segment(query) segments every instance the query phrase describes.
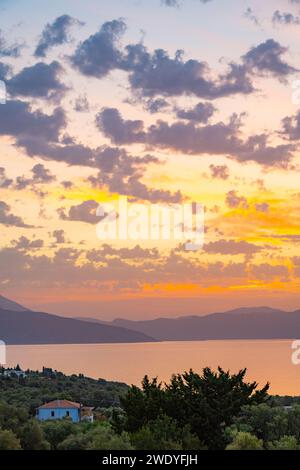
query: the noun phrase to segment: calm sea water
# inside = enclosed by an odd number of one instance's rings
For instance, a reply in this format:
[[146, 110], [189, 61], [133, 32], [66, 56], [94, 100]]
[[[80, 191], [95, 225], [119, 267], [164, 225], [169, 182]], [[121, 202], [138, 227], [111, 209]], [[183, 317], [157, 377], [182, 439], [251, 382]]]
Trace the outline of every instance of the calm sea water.
[[143, 376], [147, 374], [151, 377], [158, 376], [160, 380], [167, 381], [173, 373], [182, 372], [191, 368], [198, 372], [207, 365], [215, 369], [218, 365], [235, 373], [242, 368], [247, 367], [248, 371], [247, 378], [259, 382], [261, 386], [268, 380], [271, 384], [271, 393], [282, 394], [300, 395], [300, 366], [293, 365], [291, 361], [291, 340], [256, 340], [242, 341], [209, 341], [124, 344], [55, 345], [7, 346], [7, 362], [10, 367], [19, 362], [22, 368], [39, 369], [43, 366], [50, 367], [62, 371], [67, 374], [76, 373], [83, 373], [87, 376], [125, 382], [129, 384], [139, 384]]

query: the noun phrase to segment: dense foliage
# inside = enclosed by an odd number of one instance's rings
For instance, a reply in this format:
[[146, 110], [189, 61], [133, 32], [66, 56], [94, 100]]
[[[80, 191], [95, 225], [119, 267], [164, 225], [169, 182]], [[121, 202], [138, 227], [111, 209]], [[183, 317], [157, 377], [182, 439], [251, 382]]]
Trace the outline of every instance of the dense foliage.
[[115, 406], [119, 406], [120, 402], [120, 396], [128, 391], [128, 385], [116, 382], [110, 382], [103, 379], [96, 379], [88, 378], [81, 374], [68, 376], [60, 372], [54, 371], [48, 368], [43, 368], [42, 372], [34, 371], [26, 371], [26, 378], [6, 377], [1, 375], [5, 370], [0, 368], [0, 400], [15, 406], [26, 409], [33, 416], [37, 407], [49, 401], [56, 399], [67, 399], [78, 402], [82, 402], [87, 406], [91, 406], [97, 408]]
[[237, 374], [231, 375], [220, 368], [216, 373], [205, 367], [201, 376], [191, 370], [183, 374], [173, 375], [170, 383], [164, 387], [155, 379], [151, 381], [146, 376], [142, 383], [142, 389], [132, 386], [127, 395], [120, 400], [126, 415], [125, 429], [130, 432], [137, 432], [151, 421], [164, 416], [170, 417], [181, 430], [188, 425], [191, 432], [195, 436], [209, 448], [220, 449], [225, 447], [224, 429], [232, 423], [233, 417], [238, 415], [243, 406], [247, 405], [264, 403], [268, 398], [267, 392], [269, 387], [267, 384], [262, 390], [257, 390], [257, 382], [249, 383], [244, 381], [246, 369], [242, 370]]
[[[69, 450], [109, 449], [114, 450], [140, 449], [155, 450], [187, 450], [210, 449], [244, 450], [300, 450], [300, 409], [299, 398], [287, 397], [269, 397], [267, 385], [260, 390], [255, 382], [249, 384], [245, 380], [246, 369], [232, 375], [220, 368], [215, 372], [206, 367], [201, 375], [191, 371], [173, 376], [168, 384], [161, 384], [156, 380], [145, 377], [140, 388], [119, 383], [87, 378], [82, 375], [67, 376], [61, 373], [46, 369], [41, 372], [28, 371], [25, 378], [13, 376], [9, 377], [0, 376], [0, 449]], [[62, 398], [81, 402], [94, 408], [95, 423], [83, 422], [75, 424], [68, 419], [39, 422], [35, 417], [35, 408], [45, 402], [57, 398]]]

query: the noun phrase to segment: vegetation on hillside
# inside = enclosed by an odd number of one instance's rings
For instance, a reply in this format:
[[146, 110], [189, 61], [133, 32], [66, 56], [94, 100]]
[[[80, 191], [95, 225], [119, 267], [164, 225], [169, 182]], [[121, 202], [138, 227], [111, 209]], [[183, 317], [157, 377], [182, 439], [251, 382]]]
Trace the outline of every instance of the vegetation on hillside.
[[[155, 379], [144, 378], [140, 388], [115, 382], [108, 382], [102, 379], [96, 380], [79, 375], [67, 376], [59, 372], [44, 368], [42, 372], [27, 371], [26, 378], [0, 376], [0, 450], [11, 449], [76, 450], [103, 449], [120, 450], [135, 449], [158, 450], [202, 450], [206, 449], [249, 450], [293, 450], [300, 449], [300, 411], [299, 398], [287, 397], [272, 397], [268, 395], [268, 384], [259, 390], [257, 382], [249, 383], [245, 380], [246, 369], [233, 375], [219, 368], [216, 372], [206, 367], [200, 375], [191, 370], [182, 374], [174, 375], [168, 384], [161, 384]], [[75, 424], [68, 419], [39, 422], [35, 417], [35, 409], [43, 403], [58, 398], [64, 398], [94, 407], [95, 423], [83, 422]]]

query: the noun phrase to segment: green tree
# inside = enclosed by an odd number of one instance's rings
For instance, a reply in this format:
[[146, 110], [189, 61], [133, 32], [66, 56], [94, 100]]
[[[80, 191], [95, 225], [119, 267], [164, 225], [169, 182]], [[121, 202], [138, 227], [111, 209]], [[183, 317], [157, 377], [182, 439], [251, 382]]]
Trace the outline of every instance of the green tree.
[[265, 446], [266, 448], [268, 442], [271, 442], [279, 439], [286, 434], [290, 434], [288, 425], [289, 413], [285, 411], [282, 407], [272, 407], [265, 404], [261, 404], [256, 406], [247, 406], [242, 409], [238, 417], [234, 419], [234, 423], [239, 431], [248, 430], [259, 438], [263, 440]]
[[300, 442], [300, 405], [294, 405], [292, 409], [286, 412], [287, 419], [288, 423], [288, 428], [286, 433], [284, 434], [296, 436], [295, 437], [298, 442]]
[[299, 445], [296, 438], [293, 436], [284, 436], [277, 441], [275, 441], [268, 446], [269, 450], [299, 450]]
[[13, 431], [16, 434], [18, 434], [20, 427], [25, 424], [28, 419], [28, 413], [21, 407], [19, 408], [15, 406], [10, 405], [4, 402], [0, 402], [0, 428]]
[[50, 445], [45, 439], [43, 430], [35, 418], [26, 424], [23, 428], [21, 435], [21, 445], [24, 450], [50, 450]]
[[92, 445], [92, 436], [81, 432], [79, 433], [74, 435], [70, 435], [63, 441], [58, 445], [58, 449], [61, 450], [85, 450], [90, 446]]
[[232, 443], [227, 446], [225, 450], [263, 450], [263, 445], [262, 440], [260, 440], [255, 436], [247, 432], [238, 432], [235, 437]]
[[64, 418], [63, 420], [49, 421], [42, 423], [43, 430], [46, 441], [50, 443], [51, 449], [55, 450], [59, 447], [57, 446], [71, 435], [75, 435], [78, 431], [78, 427], [69, 420]]
[[138, 431], [132, 435], [131, 440], [136, 449], [147, 450], [193, 450], [204, 449], [205, 447], [201, 442], [198, 437], [190, 432], [189, 426], [185, 426], [183, 429], [179, 428], [177, 422], [167, 416], [163, 416], [151, 421], [150, 421]]
[[131, 444], [129, 436], [125, 431], [120, 434], [116, 434], [110, 425], [99, 425], [90, 432], [91, 443], [87, 449], [94, 450], [132, 450], [133, 448]]
[[12, 431], [8, 430], [1, 430], [0, 428], [0, 451], [5, 450], [21, 450], [21, 446], [20, 441], [17, 437]]
[[199, 439], [211, 449], [223, 449], [226, 444], [224, 433], [225, 427], [232, 424], [234, 416], [238, 415], [243, 406], [262, 403], [268, 399], [267, 393], [269, 386], [268, 384], [258, 391], [256, 382], [249, 383], [245, 382], [246, 368], [232, 375], [219, 367], [217, 372], [213, 372], [210, 368], [205, 368], [201, 376], [191, 370], [183, 374], [173, 375], [170, 384], [164, 387], [155, 379], [151, 381], [146, 376], [142, 383], [142, 389], [132, 386], [126, 396], [121, 399], [126, 415], [125, 429], [132, 433], [136, 432], [149, 422], [163, 415], [168, 416], [176, 421], [179, 428], [189, 425], [191, 432], [196, 435]]

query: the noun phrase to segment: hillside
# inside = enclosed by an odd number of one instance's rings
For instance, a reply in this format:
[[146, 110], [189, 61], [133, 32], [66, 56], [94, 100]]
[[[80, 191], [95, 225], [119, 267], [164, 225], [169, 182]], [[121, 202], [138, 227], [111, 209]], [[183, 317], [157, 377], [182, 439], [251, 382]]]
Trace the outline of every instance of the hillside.
[[298, 337], [300, 333], [300, 310], [292, 312], [287, 312], [266, 307], [258, 307], [256, 308], [245, 308], [202, 316], [191, 316], [174, 318], [160, 318], [152, 320], [142, 321], [133, 321], [122, 319], [117, 319], [110, 323], [111, 325], [124, 327], [141, 332], [157, 339], [166, 341], [175, 340], [211, 340], [234, 339], [285, 339]]
[[66, 318], [46, 313], [29, 311], [13, 311], [0, 308], [0, 339], [7, 344], [47, 344], [110, 343], [150, 342], [155, 340], [147, 335], [136, 331], [114, 325], [84, 322], [70, 318]]
[[5, 310], [16, 311], [27, 311], [30, 310], [17, 303], [1, 295], [0, 296], [0, 308]]

